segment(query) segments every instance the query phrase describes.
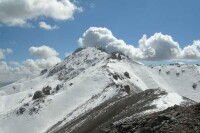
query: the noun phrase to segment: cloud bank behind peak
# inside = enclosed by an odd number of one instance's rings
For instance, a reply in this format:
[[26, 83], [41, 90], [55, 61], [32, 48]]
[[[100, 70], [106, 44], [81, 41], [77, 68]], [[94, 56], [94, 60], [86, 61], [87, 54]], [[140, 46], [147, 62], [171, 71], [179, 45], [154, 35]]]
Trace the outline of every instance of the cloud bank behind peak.
[[109, 29], [100, 27], [90, 27], [89, 29], [85, 31], [81, 38], [79, 38], [78, 42], [80, 46], [87, 47], [99, 46], [105, 48], [108, 52], [119, 51], [120, 51], [125, 54], [131, 58], [135, 60], [154, 61], [168, 60], [183, 59], [187, 60], [188, 59], [192, 60], [195, 59], [200, 59], [200, 50], [199, 52], [200, 45], [200, 41], [194, 41], [193, 44], [187, 46], [182, 49], [179, 44], [178, 42], [174, 41], [172, 37], [169, 35], [164, 35], [161, 33], [156, 33], [150, 37], [148, 39], [146, 35], [144, 35], [138, 42], [138, 46], [136, 47], [133, 45], [126, 44], [123, 40], [119, 39], [116, 38]]

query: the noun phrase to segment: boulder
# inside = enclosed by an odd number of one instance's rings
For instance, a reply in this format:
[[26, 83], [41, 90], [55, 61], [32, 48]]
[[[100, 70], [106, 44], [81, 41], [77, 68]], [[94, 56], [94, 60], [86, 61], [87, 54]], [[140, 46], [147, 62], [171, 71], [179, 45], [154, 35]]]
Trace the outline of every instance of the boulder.
[[44, 95], [50, 95], [50, 90], [51, 90], [53, 89], [49, 86], [47, 86], [43, 88], [42, 91]]
[[58, 84], [55, 89], [56, 91], [56, 92], [60, 90], [61, 86]]
[[125, 72], [124, 75], [125, 76], [130, 79], [129, 73], [127, 72]]
[[34, 94], [33, 99], [32, 97], [33, 100], [38, 99], [44, 97], [44, 93], [43, 95], [42, 91], [36, 91]]
[[130, 89], [129, 85], [125, 85], [127, 86], [124, 86], [125, 90], [128, 94], [130, 93]]
[[20, 107], [18, 111], [17, 112], [18, 116], [19, 115], [24, 113], [26, 109], [24, 107]]
[[192, 89], [196, 89], [197, 88], [197, 84], [195, 83], [193, 83], [192, 87], [194, 88]]
[[118, 75], [113, 75], [113, 78], [116, 80], [118, 80]]
[[40, 75], [44, 75], [48, 70], [47, 69], [43, 69], [40, 73]]

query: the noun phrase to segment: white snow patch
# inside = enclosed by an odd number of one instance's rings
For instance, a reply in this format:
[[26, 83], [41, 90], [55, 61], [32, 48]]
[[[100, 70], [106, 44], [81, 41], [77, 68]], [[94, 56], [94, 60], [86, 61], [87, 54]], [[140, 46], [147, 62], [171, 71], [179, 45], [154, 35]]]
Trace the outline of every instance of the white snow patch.
[[182, 96], [181, 96], [176, 93], [169, 92], [168, 94], [160, 97], [159, 99], [152, 102], [151, 105], [157, 105], [155, 106], [159, 109], [165, 109], [172, 106], [176, 105], [180, 105], [184, 100], [183, 100]]

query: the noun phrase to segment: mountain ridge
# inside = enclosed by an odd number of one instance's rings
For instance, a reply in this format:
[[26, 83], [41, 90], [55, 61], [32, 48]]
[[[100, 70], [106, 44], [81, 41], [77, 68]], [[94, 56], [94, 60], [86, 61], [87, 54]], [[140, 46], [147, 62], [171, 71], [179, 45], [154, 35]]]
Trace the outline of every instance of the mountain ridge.
[[[159, 66], [152, 68], [152, 66], [146, 66], [138, 62], [133, 61], [119, 52], [109, 53], [100, 48], [89, 47], [82, 49], [77, 49], [74, 53], [52, 68], [43, 71], [39, 76], [22, 79], [14, 83], [1, 88], [0, 89], [0, 114], [0, 132], [11, 133], [17, 130], [19, 133], [25, 133], [28, 129], [30, 133], [38, 133], [59, 131], [65, 128], [64, 125], [72, 123], [79, 118], [83, 118], [89, 116], [90, 112], [96, 112], [95, 109], [100, 108], [104, 110], [108, 109], [112, 110], [112, 108], [106, 105], [106, 101], [108, 104], [116, 104], [121, 102], [123, 98], [126, 99], [130, 99], [127, 97], [139, 97], [138, 99], [145, 101], [145, 96], [150, 97], [148, 96], [156, 97], [155, 99], [151, 99], [146, 106], [154, 106], [157, 111], [165, 109], [176, 104], [180, 105], [183, 103], [194, 104], [194, 100], [198, 101], [198, 96], [199, 82], [195, 80], [200, 76], [198, 74], [200, 70], [198, 66], [182, 65], [180, 67], [174, 66], [167, 66], [166, 67]], [[72, 126], [74, 129], [68, 132], [77, 131], [81, 127], [80, 121], [76, 121], [77, 128]], [[152, 93], [143, 96], [140, 95], [145, 93], [145, 91], [152, 91], [148, 89], [153, 89]], [[187, 87], [182, 87], [185, 92], [183, 93], [180, 90], [180, 82]], [[187, 75], [196, 76], [187, 81], [183, 82], [189, 76]], [[190, 100], [184, 98], [186, 92], [187, 93], [186, 97], [195, 99]], [[133, 100], [131, 106], [138, 103]], [[197, 83], [196, 88], [193, 88], [193, 83]], [[106, 122], [107, 119], [99, 125], [97, 123], [97, 127]], [[179, 76], [176, 74], [177, 70], [180, 70]], [[177, 80], [177, 82], [172, 82], [173, 80]], [[170, 74], [166, 73], [170, 70]], [[180, 71], [184, 69], [184, 72]], [[36, 92], [40, 92], [37, 95]], [[89, 126], [88, 129], [92, 127]], [[83, 120], [82, 123], [84, 125]]]

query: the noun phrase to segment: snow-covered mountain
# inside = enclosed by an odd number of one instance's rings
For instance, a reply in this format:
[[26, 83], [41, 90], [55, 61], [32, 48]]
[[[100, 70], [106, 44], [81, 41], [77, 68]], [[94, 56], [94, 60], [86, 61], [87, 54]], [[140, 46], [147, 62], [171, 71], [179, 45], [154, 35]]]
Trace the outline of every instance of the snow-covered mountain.
[[176, 104], [181, 105], [196, 103], [192, 101], [200, 102], [200, 67], [197, 65], [192, 65], [176, 64], [161, 66], [146, 66], [130, 59], [126, 56], [119, 52], [109, 54], [100, 48], [89, 47], [84, 49], [77, 49], [75, 52], [60, 63], [53, 67], [42, 71], [40, 75], [41, 76], [25, 78], [7, 86], [0, 88], [0, 132], [5, 133], [45, 133], [79, 132], [97, 132], [102, 125], [105, 125], [112, 121], [121, 121], [126, 118], [145, 113], [149, 113], [165, 109]]

